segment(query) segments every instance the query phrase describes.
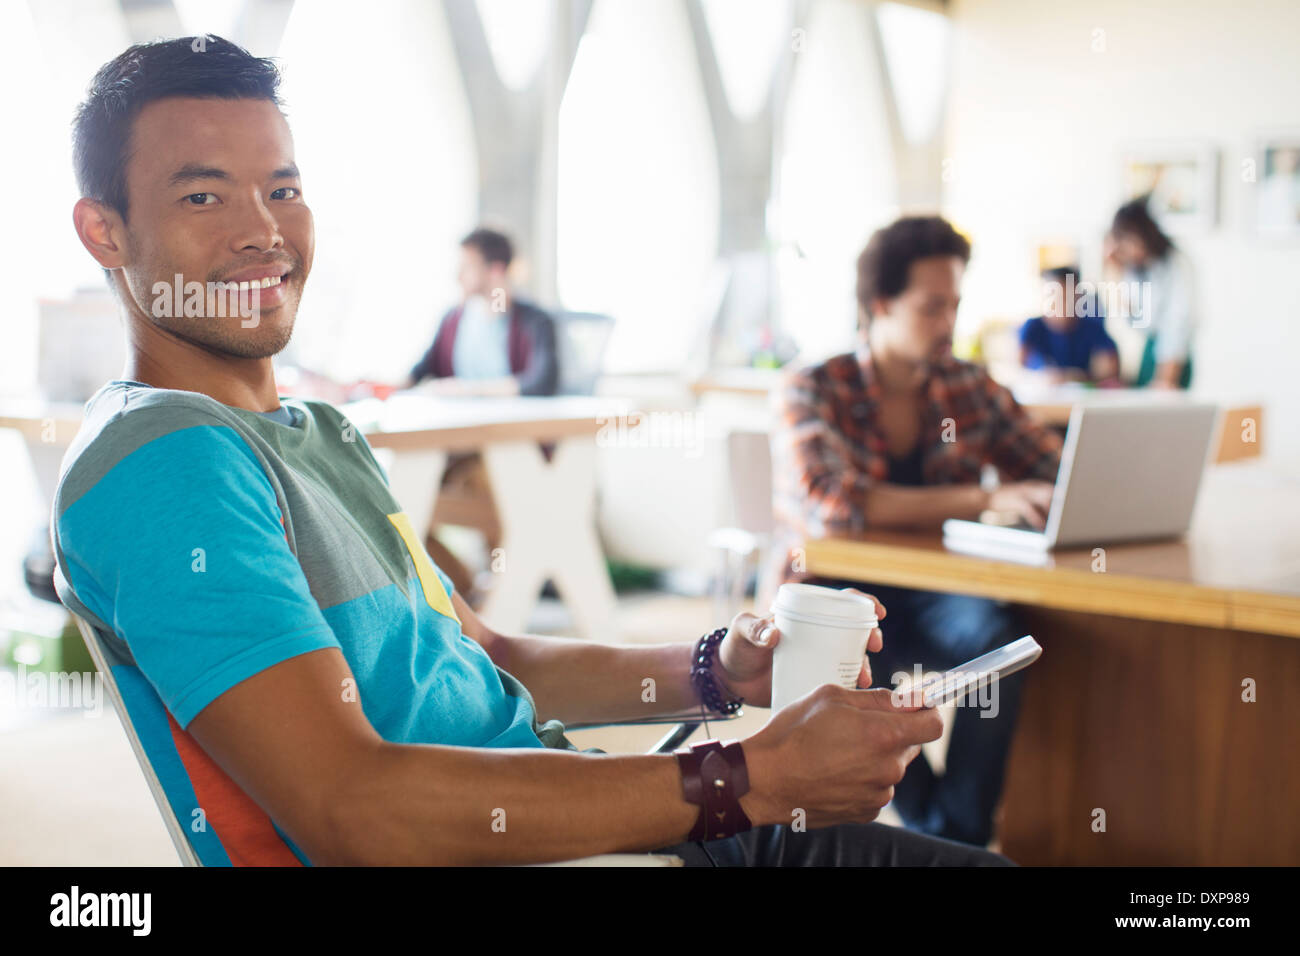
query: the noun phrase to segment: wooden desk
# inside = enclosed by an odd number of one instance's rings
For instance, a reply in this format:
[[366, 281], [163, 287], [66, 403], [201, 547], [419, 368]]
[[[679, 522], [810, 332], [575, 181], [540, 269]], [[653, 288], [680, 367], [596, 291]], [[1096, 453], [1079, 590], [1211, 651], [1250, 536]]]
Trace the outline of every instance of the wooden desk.
[[[1094, 571], [1091, 548], [1058, 553], [1047, 567], [1024, 566], [948, 553], [937, 534], [874, 533], [859, 541], [809, 541], [805, 547], [807, 567], [814, 574], [882, 584], [983, 595], [1016, 603], [1026, 628], [1044, 647], [1043, 657], [1028, 671], [1023, 708], [1008, 768], [1000, 831], [1003, 850], [1026, 864], [1213, 865], [1300, 864], [1300, 764], [1293, 760], [1300, 715], [1300, 486], [1249, 463], [1210, 470], [1191, 529], [1182, 541], [1107, 547], [1105, 571]], [[1105, 810], [1107, 830], [1092, 831], [1095, 809]], [[1243, 702], [1244, 683], [1253, 682], [1256, 702]]]

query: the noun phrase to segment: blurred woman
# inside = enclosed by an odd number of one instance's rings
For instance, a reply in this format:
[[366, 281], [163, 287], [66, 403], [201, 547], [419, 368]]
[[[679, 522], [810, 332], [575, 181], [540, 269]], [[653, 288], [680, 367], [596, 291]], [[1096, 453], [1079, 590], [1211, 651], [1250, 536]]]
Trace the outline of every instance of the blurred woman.
[[1106, 239], [1104, 253], [1107, 264], [1123, 270], [1124, 279], [1141, 290], [1128, 314], [1133, 327], [1146, 330], [1147, 337], [1136, 385], [1169, 388], [1188, 388], [1192, 374], [1192, 342], [1195, 328], [1192, 268], [1187, 258], [1164, 233], [1150, 215], [1146, 196], [1125, 204], [1117, 211]]

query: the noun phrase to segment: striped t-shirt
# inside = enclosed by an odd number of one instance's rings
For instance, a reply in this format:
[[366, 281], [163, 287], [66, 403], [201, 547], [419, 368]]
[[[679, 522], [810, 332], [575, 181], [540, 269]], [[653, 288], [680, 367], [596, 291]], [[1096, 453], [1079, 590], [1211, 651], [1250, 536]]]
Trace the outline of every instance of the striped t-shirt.
[[200, 747], [186, 730], [196, 714], [232, 686], [285, 659], [323, 648], [340, 648], [356, 680], [356, 696], [375, 731], [390, 742], [501, 748], [573, 748], [558, 722], [537, 723], [532, 697], [519, 681], [495, 665], [480, 645], [463, 633], [451, 602], [451, 581], [429, 559], [419, 532], [403, 513], [365, 439], [338, 410], [323, 402], [281, 399], [293, 421], [226, 405], [203, 394], [116, 380], [105, 384], [87, 403], [84, 423], [64, 459], [50, 523], [60, 598], [95, 629], [135, 734], [199, 860], [206, 865], [311, 863], [303, 853]]

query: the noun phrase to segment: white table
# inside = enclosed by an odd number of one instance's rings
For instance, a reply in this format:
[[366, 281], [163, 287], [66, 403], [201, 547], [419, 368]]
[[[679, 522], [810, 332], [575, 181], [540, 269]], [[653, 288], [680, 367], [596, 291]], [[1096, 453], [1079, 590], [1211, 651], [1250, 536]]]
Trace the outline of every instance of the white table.
[[[429, 530], [448, 454], [475, 451], [483, 460], [502, 530], [500, 549], [493, 562], [496, 579], [481, 614], [493, 628], [508, 633], [523, 631], [545, 580], [551, 579], [568, 607], [579, 636], [612, 639], [616, 601], [597, 534], [595, 509], [597, 436], [606, 421], [623, 411], [618, 403], [596, 398], [441, 398], [399, 392], [384, 401], [371, 399], [338, 407], [361, 430], [378, 456], [386, 457], [391, 489], [419, 535]], [[549, 462], [539, 445], [555, 445]]]
[[[595, 508], [597, 436], [612, 416], [625, 413], [621, 402], [586, 397], [449, 399], [401, 391], [383, 402], [373, 399], [337, 406], [366, 437], [389, 472], [390, 488], [422, 540], [429, 527], [449, 452], [478, 452], [484, 461], [502, 530], [500, 561], [494, 562], [497, 578], [482, 613], [489, 625], [506, 633], [523, 631], [545, 580], [552, 579], [570, 611], [579, 636], [613, 639], [616, 600], [597, 534]], [[0, 428], [12, 428], [22, 433], [48, 509], [52, 503], [62, 457], [81, 424], [84, 408], [76, 403], [49, 404], [37, 399], [7, 399], [0, 403]], [[539, 445], [555, 445], [551, 461], [546, 460]]]

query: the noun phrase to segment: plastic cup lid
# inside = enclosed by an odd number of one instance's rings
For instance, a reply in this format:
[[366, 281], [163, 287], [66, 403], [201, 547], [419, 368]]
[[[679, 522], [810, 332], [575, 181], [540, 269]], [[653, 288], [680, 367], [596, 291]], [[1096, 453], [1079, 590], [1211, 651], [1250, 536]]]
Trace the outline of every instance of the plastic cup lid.
[[794, 618], [841, 627], [874, 627], [878, 624], [874, 603], [867, 597], [849, 592], [817, 585], [794, 583], [780, 585], [772, 610]]

